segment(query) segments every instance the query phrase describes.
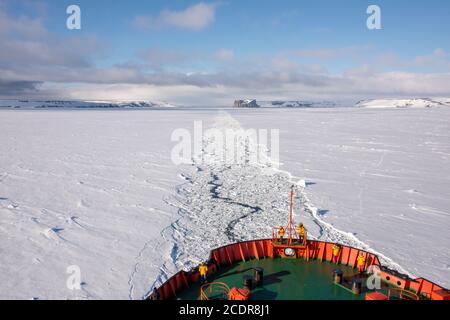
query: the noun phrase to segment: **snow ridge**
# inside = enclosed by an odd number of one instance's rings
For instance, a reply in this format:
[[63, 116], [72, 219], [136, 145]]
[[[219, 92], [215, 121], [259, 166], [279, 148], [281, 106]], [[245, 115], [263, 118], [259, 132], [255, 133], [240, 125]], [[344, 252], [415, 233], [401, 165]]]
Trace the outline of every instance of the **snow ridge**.
[[363, 100], [356, 104], [356, 107], [367, 108], [430, 108], [435, 107], [450, 106], [450, 98], [413, 98], [409, 99], [385, 99]]

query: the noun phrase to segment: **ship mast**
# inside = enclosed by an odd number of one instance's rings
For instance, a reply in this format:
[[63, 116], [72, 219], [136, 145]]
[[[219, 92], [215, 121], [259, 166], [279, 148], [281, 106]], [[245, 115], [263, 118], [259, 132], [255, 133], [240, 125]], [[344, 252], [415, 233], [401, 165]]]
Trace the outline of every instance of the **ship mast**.
[[293, 244], [292, 243], [292, 239], [293, 223], [293, 200], [294, 190], [294, 186], [291, 187], [290, 198], [290, 210], [289, 227], [289, 245]]

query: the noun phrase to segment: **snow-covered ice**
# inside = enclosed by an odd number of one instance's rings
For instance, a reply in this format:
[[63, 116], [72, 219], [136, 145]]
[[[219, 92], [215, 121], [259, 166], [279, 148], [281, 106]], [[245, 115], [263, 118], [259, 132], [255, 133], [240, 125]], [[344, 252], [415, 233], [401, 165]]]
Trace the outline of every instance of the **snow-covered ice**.
[[[173, 166], [170, 159], [170, 134], [174, 127], [189, 125], [196, 117], [182, 112], [174, 113], [162, 111], [90, 111], [0, 111], [0, 287], [0, 298], [79, 299], [111, 298], [116, 299], [141, 298], [160, 274], [160, 269], [171, 250], [171, 243], [165, 242], [160, 233], [173, 222], [176, 213], [164, 201], [179, 183], [178, 172], [180, 168]], [[76, 264], [81, 268], [82, 291], [69, 291], [66, 286], [67, 277], [66, 268]]]
[[[224, 244], [245, 239], [269, 237], [272, 227], [287, 219], [289, 189], [294, 184], [296, 189], [295, 220], [303, 220], [313, 238], [342, 242], [374, 251], [390, 266], [415, 276], [423, 276], [446, 286], [450, 286], [450, 210], [450, 108], [440, 107], [429, 109], [230, 109], [225, 112], [212, 109], [124, 111], [39, 111], [0, 111], [0, 299], [139, 299], [181, 268], [188, 269], [207, 257], [209, 250]], [[171, 161], [171, 133], [178, 128], [192, 129], [194, 121], [203, 120], [206, 126], [222, 129], [232, 126], [247, 128], [280, 129], [280, 166], [209, 163], [175, 166]], [[80, 266], [83, 290], [69, 290], [66, 285], [68, 266]]]
[[[374, 109], [286, 110], [270, 117], [262, 110], [249, 116], [243, 114], [237, 118], [243, 126], [280, 127], [282, 169], [309, 182], [309, 186], [305, 191], [308, 203], [319, 210], [318, 216], [321, 220], [358, 239], [375, 251], [392, 260], [391, 266], [398, 265], [412, 275], [426, 277], [448, 287], [450, 283], [450, 235], [448, 231], [450, 227], [450, 125], [449, 121], [450, 107], [440, 107], [431, 109]], [[314, 229], [314, 224], [309, 224], [310, 229]]]

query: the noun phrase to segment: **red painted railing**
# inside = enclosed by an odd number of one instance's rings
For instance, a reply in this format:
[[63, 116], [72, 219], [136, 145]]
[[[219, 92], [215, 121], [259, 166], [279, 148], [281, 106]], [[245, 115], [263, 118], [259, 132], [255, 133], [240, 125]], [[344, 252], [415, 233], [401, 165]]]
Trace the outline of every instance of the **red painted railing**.
[[405, 290], [398, 288], [393, 288], [389, 290], [388, 295], [388, 299], [391, 300], [419, 300], [419, 296], [413, 292], [409, 291], [410, 290]]
[[[238, 262], [256, 259], [273, 258], [279, 256], [279, 252], [273, 250], [272, 239], [263, 239], [237, 243], [212, 250], [210, 254], [210, 259], [213, 263], [210, 266], [211, 273], [215, 273], [215, 268], [231, 265]], [[199, 281], [200, 277], [197, 269], [190, 272], [180, 271], [155, 290], [149, 299], [169, 299], [174, 298], [191, 284]], [[400, 288], [413, 290], [419, 295], [427, 295], [431, 296], [434, 290], [441, 290], [443, 288], [425, 279], [407, 280], [398, 278], [386, 271], [382, 271], [383, 279], [399, 287], [398, 282], [402, 282]], [[340, 245], [340, 249], [339, 263], [356, 268], [357, 257], [361, 253], [365, 254], [366, 264], [365, 269], [372, 265], [381, 266], [379, 259], [375, 254], [352, 247]], [[321, 261], [332, 261], [332, 243], [308, 240], [307, 245], [308, 250], [299, 251], [299, 257], [305, 257], [307, 251], [309, 259], [315, 259]]]

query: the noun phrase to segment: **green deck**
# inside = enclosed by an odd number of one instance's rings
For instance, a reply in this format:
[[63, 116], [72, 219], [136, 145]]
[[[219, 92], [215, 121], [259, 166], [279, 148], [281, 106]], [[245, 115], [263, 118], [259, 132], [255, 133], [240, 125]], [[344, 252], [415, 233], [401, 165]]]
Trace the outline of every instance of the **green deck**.
[[[260, 267], [264, 269], [264, 286], [252, 289], [251, 300], [359, 300], [364, 299], [364, 294], [358, 295], [353, 294], [350, 290], [333, 283], [333, 270], [340, 268], [344, 273], [344, 277], [348, 280], [357, 274], [357, 271], [349, 266], [332, 264], [328, 262], [322, 262], [314, 260], [308, 262], [302, 259], [265, 259], [238, 263], [230, 268], [222, 269], [214, 275], [207, 278], [211, 282], [222, 282], [227, 284], [230, 288], [234, 287], [243, 288], [243, 277], [247, 275], [252, 277], [254, 273], [253, 268]], [[195, 300], [199, 299], [200, 291], [200, 284], [194, 284], [177, 296], [177, 299], [186, 300]], [[380, 291], [387, 291], [386, 284], [382, 284], [385, 288]], [[367, 292], [367, 288], [363, 287], [363, 292]]]

